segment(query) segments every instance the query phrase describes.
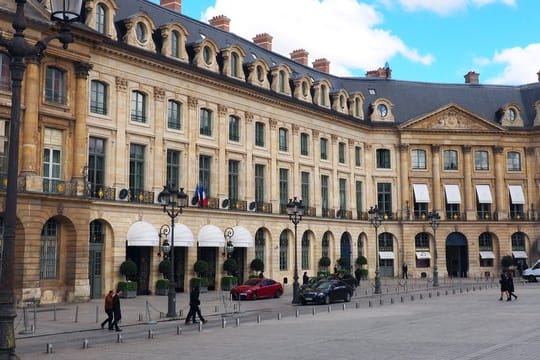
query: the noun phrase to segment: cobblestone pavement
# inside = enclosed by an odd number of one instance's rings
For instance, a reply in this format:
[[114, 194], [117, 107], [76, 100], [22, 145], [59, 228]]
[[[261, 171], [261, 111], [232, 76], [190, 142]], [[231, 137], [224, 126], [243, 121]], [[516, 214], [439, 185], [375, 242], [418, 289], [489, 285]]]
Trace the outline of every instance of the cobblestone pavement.
[[[499, 289], [492, 284], [469, 283], [456, 288], [420, 289], [397, 293], [390, 291], [381, 297], [372, 297], [361, 289], [350, 304], [336, 303], [331, 306], [294, 306], [290, 304], [290, 289], [272, 305], [283, 311], [267, 309], [268, 301], [241, 302], [241, 312], [235, 312], [235, 303], [227, 303], [218, 291], [203, 294], [203, 311], [208, 317], [209, 323], [202, 325], [184, 325], [182, 321], [147, 321], [143, 311], [148, 301], [151, 318], [156, 309], [166, 309], [167, 297], [139, 297], [122, 301], [125, 320], [122, 334], [97, 329], [95, 312], [98, 306], [98, 321], [102, 321], [101, 300], [79, 305], [77, 323], [72, 318], [78, 305], [68, 304], [57, 310], [57, 320], [45, 320], [39, 312], [35, 334], [19, 334], [17, 340], [17, 353], [23, 359], [225, 359], [360, 359], [487, 359], [540, 359], [540, 284], [517, 284], [518, 299], [513, 301], [499, 301]], [[73, 339], [60, 346], [53, 342], [51, 353], [47, 353], [47, 333], [63, 334], [64, 339]], [[178, 295], [178, 308], [187, 312], [187, 295]], [[57, 334], [54, 341], [60, 341]]]

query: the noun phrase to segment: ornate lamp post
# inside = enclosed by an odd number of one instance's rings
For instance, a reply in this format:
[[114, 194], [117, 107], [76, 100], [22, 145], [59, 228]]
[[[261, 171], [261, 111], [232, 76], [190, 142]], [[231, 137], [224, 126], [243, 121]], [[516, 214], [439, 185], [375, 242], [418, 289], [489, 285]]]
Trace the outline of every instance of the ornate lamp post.
[[230, 227], [227, 227], [224, 231], [224, 236], [226, 245], [225, 246], [225, 255], [227, 259], [231, 257], [231, 256], [234, 251], [234, 245], [231, 239], [234, 234], [234, 229]]
[[10, 57], [11, 95], [11, 109], [8, 158], [8, 169], [4, 219], [5, 231], [0, 276], [0, 359], [15, 358], [15, 345], [14, 320], [16, 316], [14, 286], [14, 265], [16, 234], [19, 141], [21, 98], [21, 88], [26, 68], [25, 58], [41, 55], [51, 40], [58, 39], [65, 49], [74, 40], [69, 28], [68, 23], [79, 21], [82, 8], [83, 0], [68, 1], [58, 0], [51, 0], [51, 20], [61, 23], [59, 32], [40, 40], [35, 45], [31, 45], [25, 40], [24, 32], [27, 26], [24, 9], [27, 0], [16, 0], [16, 12], [13, 19], [12, 25], [14, 32], [12, 39], [4, 39], [0, 34], [0, 45], [6, 49]]
[[439, 212], [434, 211], [429, 213], [427, 217], [430, 224], [433, 230], [434, 244], [434, 255], [433, 278], [433, 287], [438, 287], [439, 285], [438, 272], [437, 260], [438, 258], [436, 238], [436, 231], [440, 223], [440, 217], [438, 213]]
[[[167, 184], [158, 196], [158, 200], [163, 207], [163, 212], [167, 214], [171, 219], [170, 232], [171, 234], [170, 253], [169, 257], [171, 265], [170, 270], [170, 277], [168, 295], [168, 306], [167, 317], [176, 317], [176, 302], [175, 277], [174, 242], [175, 218], [182, 213], [183, 209], [187, 205], [188, 197], [184, 192], [182, 187], [179, 192], [173, 185]], [[165, 246], [161, 245], [164, 252], [166, 251]], [[167, 231], [165, 235], [169, 232]]]
[[304, 214], [304, 206], [301, 200], [297, 200], [297, 196], [293, 199], [289, 199], [289, 203], [287, 205], [287, 212], [291, 221], [294, 225], [294, 264], [293, 287], [293, 299], [292, 304], [299, 304], [299, 293], [300, 291], [298, 279], [298, 272], [297, 249], [297, 224], [301, 221]]
[[379, 211], [378, 207], [376, 204], [374, 207], [370, 207], [370, 210], [368, 211], [370, 223], [375, 229], [376, 256], [375, 284], [375, 288], [374, 293], [377, 294], [381, 294], [381, 286], [379, 266], [379, 248], [378, 229], [382, 223], [384, 218]]

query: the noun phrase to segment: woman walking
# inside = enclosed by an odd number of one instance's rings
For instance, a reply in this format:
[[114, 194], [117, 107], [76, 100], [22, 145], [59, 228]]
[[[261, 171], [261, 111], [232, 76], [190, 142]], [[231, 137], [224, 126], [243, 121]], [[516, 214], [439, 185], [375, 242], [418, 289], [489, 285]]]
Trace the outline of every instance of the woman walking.
[[507, 300], [510, 300], [510, 296], [508, 294], [508, 280], [507, 276], [505, 272], [504, 271], [501, 275], [499, 282], [500, 284], [500, 288], [501, 294], [499, 300], [500, 301], [504, 300], [503, 299], [503, 296], [507, 296]]
[[113, 297], [114, 293], [111, 289], [106, 296], [105, 299], [104, 309], [107, 315], [107, 319], [104, 320], [101, 324], [101, 328], [104, 329], [105, 324], [109, 324], [108, 325], [109, 330], [112, 330], [113, 316]]

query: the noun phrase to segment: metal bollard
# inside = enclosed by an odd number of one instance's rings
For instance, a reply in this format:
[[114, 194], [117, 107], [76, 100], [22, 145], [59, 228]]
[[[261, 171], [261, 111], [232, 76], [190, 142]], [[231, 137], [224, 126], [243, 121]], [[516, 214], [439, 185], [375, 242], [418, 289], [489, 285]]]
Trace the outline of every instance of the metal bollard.
[[117, 334], [117, 343], [123, 343], [123, 340], [121, 334]]
[[203, 328], [203, 323], [201, 320], [198, 324], [198, 332], [202, 332]]
[[53, 321], [56, 321], [57, 319], [56, 304], [53, 304]]
[[312, 315], [315, 316], [316, 312], [315, 308], [313, 306], [312, 308]]
[[179, 312], [179, 317], [182, 317], [183, 315], [183, 309], [180, 309]]
[[295, 317], [299, 317], [299, 310], [296, 310], [295, 315]]
[[153, 331], [154, 330], [150, 329], [148, 331], [148, 339], [152, 339], [154, 336]]
[[222, 323], [222, 327], [223, 329], [226, 328], [226, 319], [224, 318], [222, 318], [222, 322], [220, 323]]
[[236, 318], [236, 327], [239, 327], [240, 325], [240, 318]]
[[332, 309], [330, 305], [328, 305], [327, 311], [330, 313]]
[[78, 316], [79, 308], [77, 304], [76, 306], [75, 317], [75, 321], [73, 322], [77, 323], [78, 321]]
[[182, 328], [179, 326], [176, 327], [177, 335], [181, 335], [182, 333]]
[[88, 343], [88, 339], [86, 338], [84, 338], [82, 346], [83, 349], [87, 349], [89, 344]]
[[346, 304], [344, 304], [346, 303], [342, 304], [342, 310], [345, 311], [346, 309]]
[[357, 301], [355, 304], [355, 308], [358, 309], [359, 308], [359, 304]]
[[96, 305], [96, 323], [100, 322], [99, 321], [99, 306]]
[[428, 295], [429, 298], [433, 297], [432, 296], [431, 292], [429, 292]]
[[390, 303], [393, 304], [394, 304], [394, 299], [392, 298], [390, 298]]
[[138, 321], [142, 321], [142, 313], [139, 313], [138, 316]]
[[53, 353], [53, 347], [52, 343], [47, 343], [46, 346], [46, 353], [49, 354]]
[[379, 305], [383, 305], [383, 300], [381, 297], [379, 300]]
[[404, 301], [404, 297], [402, 295], [400, 299], [401, 303], [405, 302]]
[[438, 296], [440, 296], [440, 292], [438, 290], [436, 294]]
[[282, 319], [282, 315], [281, 312], [278, 312], [278, 320], [281, 320]]
[[372, 307], [372, 302], [373, 301], [369, 300], [368, 305], [368, 307]]
[[257, 315], [257, 323], [261, 323], [261, 319], [262, 320], [260, 315]]
[[410, 298], [411, 301], [414, 301], [414, 295], [411, 295]]
[[420, 294], [419, 297], [421, 301], [423, 298], [423, 294]]

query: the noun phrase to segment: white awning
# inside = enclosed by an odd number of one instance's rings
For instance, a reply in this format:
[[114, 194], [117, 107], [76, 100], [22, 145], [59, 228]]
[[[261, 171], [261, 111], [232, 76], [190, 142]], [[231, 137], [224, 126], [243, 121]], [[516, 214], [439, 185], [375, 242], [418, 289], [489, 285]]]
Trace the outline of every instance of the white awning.
[[513, 251], [512, 253], [514, 258], [519, 259], [527, 259], [527, 253], [524, 251]]
[[[174, 247], [189, 247], [193, 246], [194, 237], [192, 232], [186, 225], [182, 224], [175, 224], [174, 232]], [[170, 245], [171, 241], [171, 232], [168, 233], [167, 238]]]
[[380, 250], [379, 255], [380, 259], [394, 259], [394, 254], [393, 252], [381, 251]]
[[491, 251], [480, 251], [480, 255], [481, 259], [495, 259], [494, 253]]
[[482, 204], [491, 204], [492, 202], [492, 198], [491, 194], [490, 187], [489, 185], [476, 185], [476, 189], [478, 198], [478, 202]]
[[420, 203], [429, 203], [429, 193], [428, 188], [426, 184], [413, 184], [413, 189], [415, 198], [415, 202]]
[[417, 251], [416, 254], [416, 258], [419, 259], [431, 259], [431, 257], [430, 252]]
[[460, 194], [459, 185], [451, 184], [447, 184], [446, 186], [445, 184], [446, 202], [449, 204], [461, 204], [461, 198]]
[[509, 185], [509, 188], [511, 200], [512, 204], [525, 204], [525, 200], [523, 190], [521, 185]]
[[213, 225], [204, 225], [200, 230], [198, 236], [198, 247], [224, 247], [225, 245], [224, 235], [223, 231], [218, 228], [217, 226]]
[[245, 228], [241, 226], [234, 226], [233, 228], [234, 232], [233, 236], [231, 238], [232, 244], [233, 242], [234, 247], [254, 247], [254, 239], [250, 232]]
[[157, 231], [150, 223], [143, 221], [138, 221], [133, 223], [129, 229], [127, 235], [127, 245], [130, 246], [151, 246], [149, 247], [159, 246], [159, 236]]

